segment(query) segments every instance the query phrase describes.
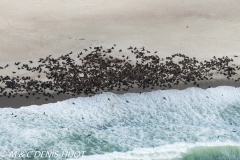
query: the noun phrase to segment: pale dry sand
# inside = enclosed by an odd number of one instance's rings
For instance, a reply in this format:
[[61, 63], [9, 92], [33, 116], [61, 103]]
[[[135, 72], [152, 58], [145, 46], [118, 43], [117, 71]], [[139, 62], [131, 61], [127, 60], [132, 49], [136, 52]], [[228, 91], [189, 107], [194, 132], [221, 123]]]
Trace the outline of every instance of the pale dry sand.
[[[157, 51], [159, 56], [164, 58], [175, 53], [182, 53], [190, 57], [195, 57], [200, 60], [209, 59], [215, 56], [219, 57], [226, 56], [232, 57], [237, 54], [239, 57], [234, 59], [234, 63], [240, 65], [240, 0], [201, 0], [196, 1], [188, 0], [153, 0], [149, 1], [143, 0], [70, 0], [72, 1], [64, 0], [24, 0], [20, 1], [8, 0], [0, 0], [0, 66], [2, 66], [19, 61], [24, 62], [31, 60], [36, 61], [40, 58], [52, 55], [56, 57], [71, 52], [77, 53], [90, 46], [97, 46], [101, 45], [107, 48], [117, 43], [117, 47], [125, 49], [130, 46], [140, 47], [144, 46], [152, 52]], [[239, 86], [234, 83], [229, 84], [219, 78], [215, 85], [228, 85]], [[12, 67], [11, 65], [8, 70], [1, 71], [1, 75], [11, 75]], [[29, 73], [22, 71], [18, 75], [29, 75]], [[122, 55], [115, 53], [117, 57]], [[208, 82], [205, 87], [209, 85]], [[30, 76], [36, 76], [36, 74]]]
[[201, 58], [209, 57], [211, 58], [215, 55], [224, 56], [228, 55], [231, 56], [240, 52], [240, 9], [240, 1], [236, 0], [201, 0], [196, 1], [188, 0], [173, 0], [169, 1], [165, 0], [153, 0], [149, 1], [143, 0], [80, 0], [69, 0], [34, 0], [24, 0], [20, 1], [10, 0], [0, 0], [0, 62], [34, 59], [47, 56], [51, 54], [59, 55], [74, 51], [78, 52], [91, 44], [109, 46], [113, 45], [114, 43], [123, 48], [129, 47], [130, 45], [139, 47], [144, 46], [153, 51], [158, 50], [160, 55], [167, 55], [180, 52], [189, 56], [195, 56]]

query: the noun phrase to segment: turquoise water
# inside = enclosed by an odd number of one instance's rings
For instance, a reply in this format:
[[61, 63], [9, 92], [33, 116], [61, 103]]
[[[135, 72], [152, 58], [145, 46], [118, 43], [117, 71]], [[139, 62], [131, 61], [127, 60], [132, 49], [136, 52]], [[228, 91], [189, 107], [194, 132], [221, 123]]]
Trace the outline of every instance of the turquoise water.
[[234, 146], [218, 146], [214, 147], [196, 147], [189, 149], [189, 151], [185, 153], [182, 153], [181, 158], [176, 158], [179, 160], [216, 160], [239, 160], [240, 158], [240, 147]]
[[[0, 130], [0, 151], [16, 151], [25, 153], [24, 159], [104, 159], [162, 159], [208, 159], [214, 157], [216, 159], [239, 158], [240, 134], [240, 88], [228, 87], [218, 87], [205, 90], [197, 88], [191, 88], [181, 91], [177, 90], [155, 91], [141, 94], [135, 93], [131, 93], [120, 95], [109, 93], [100, 94], [93, 97], [76, 98], [57, 103], [47, 104], [40, 106], [34, 106], [23, 107], [19, 109], [6, 108], [0, 109], [0, 119], [1, 123]], [[67, 151], [76, 152], [84, 151], [84, 156], [62, 156], [62, 153]], [[41, 152], [46, 151], [52, 152], [52, 155], [42, 155], [44, 156], [34, 155]], [[25, 157], [28, 152], [30, 158]]]

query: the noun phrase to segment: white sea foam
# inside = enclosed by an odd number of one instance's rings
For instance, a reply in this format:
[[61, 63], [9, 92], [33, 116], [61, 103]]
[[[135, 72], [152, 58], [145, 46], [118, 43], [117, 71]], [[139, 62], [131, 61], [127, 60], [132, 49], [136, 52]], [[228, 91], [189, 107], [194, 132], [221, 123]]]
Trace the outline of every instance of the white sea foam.
[[164, 146], [177, 146], [183, 144], [195, 145], [196, 143], [211, 144], [216, 142], [223, 143], [230, 142], [235, 143], [239, 143], [240, 139], [240, 88], [228, 87], [222, 86], [205, 90], [197, 88], [190, 88], [181, 91], [177, 90], [155, 91], [141, 94], [135, 93], [129, 93], [121, 95], [117, 95], [112, 93], [105, 93], [91, 97], [83, 97], [71, 99], [60, 102], [38, 106], [34, 105], [17, 109], [7, 108], [0, 109], [0, 135], [1, 133], [0, 141], [1, 143], [0, 150], [22, 150], [26, 151], [33, 150], [62, 150], [60, 151], [69, 150], [75, 151], [83, 150], [87, 156], [103, 154], [109, 155], [114, 154], [126, 155], [132, 154], [139, 148], [145, 148], [147, 151], [156, 148], [160, 149]]
[[[233, 146], [240, 147], [240, 143], [226, 142], [215, 142], [211, 143], [197, 143], [193, 144], [189, 143], [177, 143], [165, 145], [159, 147], [151, 148], [137, 148], [131, 151], [125, 152], [126, 153], [118, 152], [108, 153], [101, 155], [84, 156], [78, 159], [85, 160], [113, 160], [154, 160], [162, 160], [177, 159], [181, 159], [181, 155], [182, 153], [186, 153], [191, 149], [195, 147], [217, 147], [222, 146], [220, 147]], [[74, 160], [70, 158], [69, 158], [69, 160]]]

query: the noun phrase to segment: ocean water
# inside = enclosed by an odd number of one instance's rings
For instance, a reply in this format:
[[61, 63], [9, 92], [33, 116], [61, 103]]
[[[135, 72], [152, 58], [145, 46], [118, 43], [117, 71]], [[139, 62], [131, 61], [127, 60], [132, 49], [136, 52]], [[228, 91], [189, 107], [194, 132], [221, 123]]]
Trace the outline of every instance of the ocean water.
[[[38, 106], [34, 105], [20, 108], [19, 109], [5, 108], [0, 109], [0, 159], [70, 159], [93, 160], [141, 160], [166, 160], [170, 159], [181, 160], [189, 159], [193, 160], [228, 159], [240, 159], [240, 88], [222, 86], [215, 88], [210, 88], [206, 90], [198, 88], [189, 88], [181, 91], [175, 90], [154, 91], [146, 93], [128, 93], [120, 95], [109, 93], [105, 93], [91, 97], [83, 97], [70, 99], [65, 101]], [[8, 156], [13, 152], [17, 152], [15, 156]], [[24, 153], [21, 158], [20, 153]]]

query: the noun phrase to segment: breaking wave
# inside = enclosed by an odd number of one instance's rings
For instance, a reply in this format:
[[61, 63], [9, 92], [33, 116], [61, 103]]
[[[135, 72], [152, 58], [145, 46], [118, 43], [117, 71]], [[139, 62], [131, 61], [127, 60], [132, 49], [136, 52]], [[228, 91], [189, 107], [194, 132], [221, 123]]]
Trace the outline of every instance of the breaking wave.
[[[189, 88], [181, 91], [177, 90], [154, 91], [146, 93], [128, 93], [120, 95], [112, 93], [105, 93], [91, 97], [83, 97], [75, 98], [55, 103], [46, 104], [39, 106], [34, 105], [17, 109], [9, 108], [2, 108], [0, 111], [0, 133], [1, 151], [23, 151], [27, 152], [32, 151], [85, 151], [84, 157], [79, 159], [185, 159], [210, 159], [217, 156], [221, 158], [239, 159], [240, 133], [240, 88], [222, 86], [215, 88], [210, 88], [205, 90], [198, 88]], [[56, 158], [44, 158], [47, 159], [65, 159], [60, 157]], [[202, 155], [206, 156], [198, 158]]]

